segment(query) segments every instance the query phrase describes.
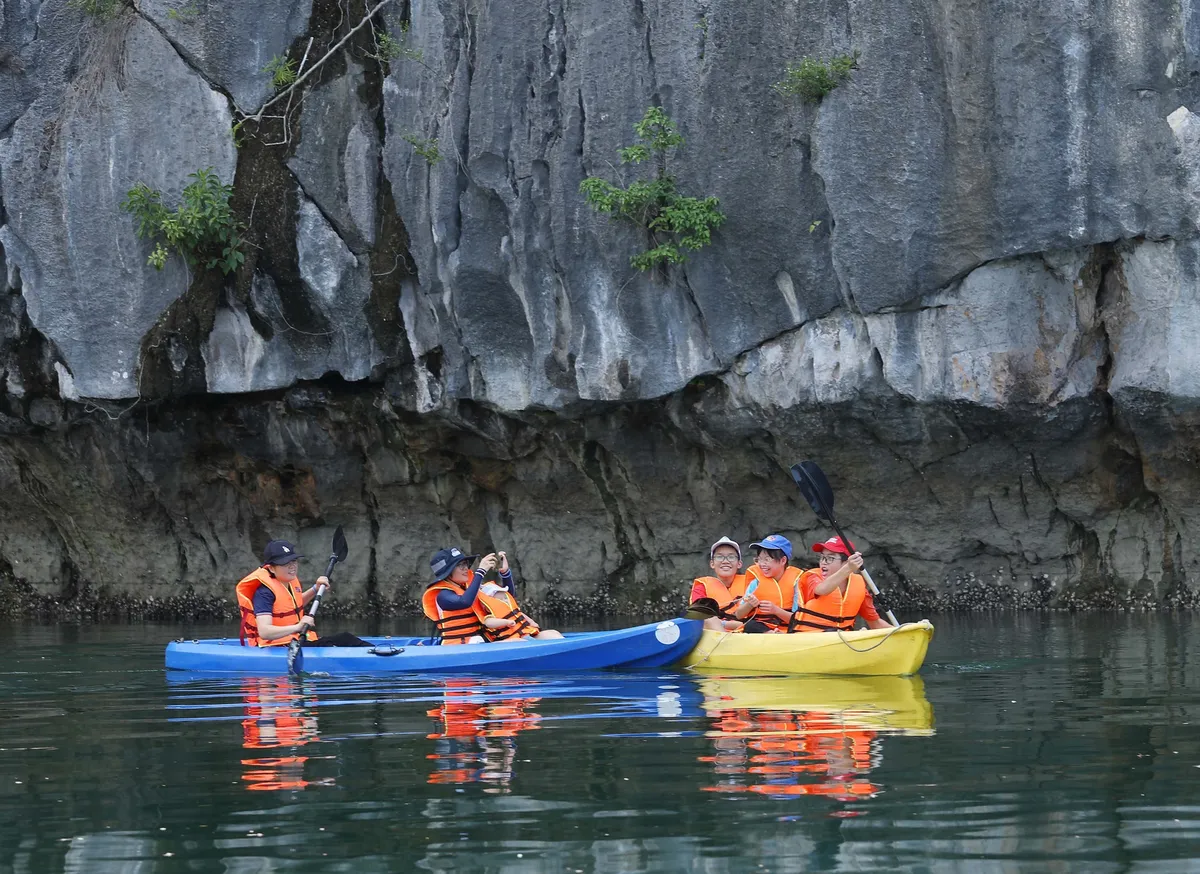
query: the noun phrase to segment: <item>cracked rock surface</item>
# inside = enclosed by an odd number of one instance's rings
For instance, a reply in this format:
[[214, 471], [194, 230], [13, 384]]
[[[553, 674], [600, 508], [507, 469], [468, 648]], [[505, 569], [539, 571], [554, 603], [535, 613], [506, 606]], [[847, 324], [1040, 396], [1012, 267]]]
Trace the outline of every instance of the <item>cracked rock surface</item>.
[[[781, 530], [801, 547], [826, 536], [786, 474], [798, 459], [817, 458], [835, 485], [839, 514], [896, 606], [1194, 605], [1200, 569], [1197, 539], [1200, 289], [1200, 32], [1192, 5], [1131, 0], [1118, 11], [1077, 3], [820, 3], [509, 0], [390, 3], [373, 27], [351, 32], [368, 7], [360, 3], [142, 0], [107, 23], [86, 20], [60, 0], [0, 3], [0, 440], [0, 576], [55, 598], [96, 591], [169, 597], [182, 584], [203, 595], [225, 594], [269, 537], [286, 536], [318, 555], [339, 523], [354, 545], [338, 596], [366, 604], [414, 597], [436, 547], [508, 548], [533, 600], [562, 593], [671, 604], [721, 533], [745, 542]], [[589, 175], [625, 183], [644, 175], [616, 155], [649, 105], [663, 106], [686, 140], [667, 160], [683, 194], [718, 197], [727, 219], [708, 246], [662, 274], [640, 274], [628, 266], [647, 236], [593, 212], [578, 191]], [[136, 180], [175, 196], [198, 167], [237, 182], [236, 208], [254, 248], [235, 276], [192, 275], [177, 257], [156, 273], [119, 202]], [[290, 123], [234, 148], [231, 122], [271, 98], [270, 59], [320, 57], [347, 38], [292, 101]], [[859, 68], [818, 104], [785, 97], [772, 88], [791, 62], [854, 52]]]

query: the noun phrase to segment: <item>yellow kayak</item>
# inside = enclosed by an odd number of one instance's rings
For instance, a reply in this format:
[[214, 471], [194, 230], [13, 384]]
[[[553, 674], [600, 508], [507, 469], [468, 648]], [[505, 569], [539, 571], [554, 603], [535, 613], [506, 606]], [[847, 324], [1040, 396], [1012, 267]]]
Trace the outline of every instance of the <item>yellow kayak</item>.
[[886, 629], [868, 629], [845, 632], [774, 634], [745, 634], [703, 630], [699, 642], [680, 662], [681, 666], [772, 673], [878, 676], [914, 674], [921, 668], [934, 627], [926, 620]]
[[924, 693], [921, 677], [875, 676], [852, 677], [746, 676], [706, 676], [711, 669], [703, 667], [696, 670], [703, 676], [697, 683], [704, 697], [701, 707], [712, 716], [728, 711], [776, 712], [818, 714], [833, 718], [834, 724], [896, 734], [933, 735], [933, 710]]

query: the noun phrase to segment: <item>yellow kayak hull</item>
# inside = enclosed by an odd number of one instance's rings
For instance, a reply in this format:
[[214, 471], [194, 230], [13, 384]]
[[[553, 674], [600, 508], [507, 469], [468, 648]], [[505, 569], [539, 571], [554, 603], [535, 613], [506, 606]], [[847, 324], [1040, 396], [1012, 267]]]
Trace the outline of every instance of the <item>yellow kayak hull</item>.
[[782, 634], [745, 634], [703, 630], [699, 642], [679, 664], [685, 666], [750, 672], [866, 676], [907, 676], [918, 672], [924, 660], [934, 627], [926, 620], [887, 629], [867, 629], [854, 631]]

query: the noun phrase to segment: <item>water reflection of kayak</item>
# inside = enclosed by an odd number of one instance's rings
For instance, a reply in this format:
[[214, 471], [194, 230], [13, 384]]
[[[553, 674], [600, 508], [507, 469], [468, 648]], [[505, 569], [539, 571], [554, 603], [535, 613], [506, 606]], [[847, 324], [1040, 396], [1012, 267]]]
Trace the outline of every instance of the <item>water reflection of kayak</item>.
[[764, 676], [754, 677], [704, 676], [697, 681], [703, 697], [702, 708], [710, 715], [726, 711], [777, 711], [808, 714], [810, 724], [815, 713], [835, 719], [838, 725], [852, 725], [888, 733], [928, 735], [933, 733], [933, 708], [925, 696], [922, 681], [919, 677], [876, 677]]
[[779, 673], [841, 675], [911, 675], [921, 669], [934, 627], [926, 620], [893, 628], [821, 633], [768, 634], [727, 633], [704, 629], [697, 644], [680, 663], [686, 666]]
[[712, 753], [698, 759], [712, 766], [716, 783], [703, 788], [707, 791], [725, 793], [752, 793], [778, 797], [808, 795], [851, 801], [875, 796], [884, 787], [868, 778], [881, 761], [883, 735], [932, 735], [932, 711], [919, 678], [881, 677], [705, 676], [696, 680], [703, 699], [701, 706], [712, 721], [706, 735], [712, 742]]

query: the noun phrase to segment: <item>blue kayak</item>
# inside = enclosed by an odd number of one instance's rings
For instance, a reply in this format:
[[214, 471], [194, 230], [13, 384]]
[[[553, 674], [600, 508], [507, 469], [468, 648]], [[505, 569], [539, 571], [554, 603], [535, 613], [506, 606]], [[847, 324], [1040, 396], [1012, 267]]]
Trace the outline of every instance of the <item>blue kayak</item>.
[[[606, 668], [662, 667], [678, 661], [697, 644], [703, 624], [698, 620], [676, 619], [619, 630], [568, 634], [562, 640], [533, 640], [453, 646], [431, 645], [429, 638], [408, 637], [366, 638], [372, 647], [302, 647], [294, 663], [294, 671], [338, 675], [401, 673], [460, 673], [464, 674], [585, 671]], [[166, 646], [165, 660], [167, 669], [206, 673], [263, 676], [288, 674], [287, 646], [259, 647], [242, 646], [237, 638], [199, 641], [175, 641]]]

